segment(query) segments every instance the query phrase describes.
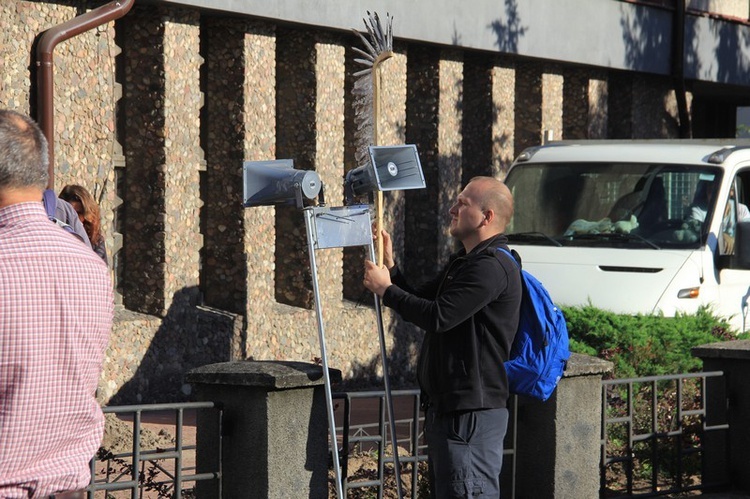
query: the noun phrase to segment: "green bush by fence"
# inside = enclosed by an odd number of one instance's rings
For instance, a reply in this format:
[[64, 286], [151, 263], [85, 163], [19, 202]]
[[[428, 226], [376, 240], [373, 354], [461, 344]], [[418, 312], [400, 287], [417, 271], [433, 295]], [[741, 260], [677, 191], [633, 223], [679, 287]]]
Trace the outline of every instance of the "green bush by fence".
[[609, 312], [590, 306], [580, 307], [563, 307], [569, 331], [572, 351], [610, 360], [614, 363], [613, 378], [625, 378], [691, 372], [701, 370], [701, 361], [690, 354], [691, 347], [712, 342], [750, 338], [750, 334], [735, 335], [726, 321], [712, 313], [709, 308], [703, 307], [695, 314], [681, 314], [671, 318], [658, 315], [625, 315]]

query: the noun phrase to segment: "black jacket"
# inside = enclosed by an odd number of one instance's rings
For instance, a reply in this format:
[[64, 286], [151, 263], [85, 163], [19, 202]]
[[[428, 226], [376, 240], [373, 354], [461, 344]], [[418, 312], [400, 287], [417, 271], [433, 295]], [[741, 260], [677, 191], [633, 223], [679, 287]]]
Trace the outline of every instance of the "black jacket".
[[423, 393], [429, 403], [439, 412], [471, 410], [505, 407], [509, 395], [507, 377], [502, 363], [507, 360], [518, 325], [522, 285], [519, 269], [509, 258], [498, 256], [496, 248], [502, 246], [507, 249], [507, 239], [501, 234], [479, 244], [468, 254], [463, 250], [455, 254], [437, 278], [417, 288], [410, 288], [397, 268], [392, 269], [392, 284], [383, 295], [383, 304], [393, 309], [406, 320], [422, 328], [426, 332], [420, 354], [417, 376]]

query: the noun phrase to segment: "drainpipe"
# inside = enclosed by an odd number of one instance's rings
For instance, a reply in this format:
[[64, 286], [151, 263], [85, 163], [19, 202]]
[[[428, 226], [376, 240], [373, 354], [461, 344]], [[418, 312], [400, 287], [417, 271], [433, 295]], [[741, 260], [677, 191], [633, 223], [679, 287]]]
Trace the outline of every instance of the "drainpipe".
[[43, 33], [37, 46], [36, 55], [37, 79], [37, 121], [48, 142], [49, 174], [48, 188], [54, 188], [54, 98], [53, 67], [53, 51], [58, 44], [89, 30], [125, 16], [134, 4], [135, 0], [116, 0], [49, 29]]

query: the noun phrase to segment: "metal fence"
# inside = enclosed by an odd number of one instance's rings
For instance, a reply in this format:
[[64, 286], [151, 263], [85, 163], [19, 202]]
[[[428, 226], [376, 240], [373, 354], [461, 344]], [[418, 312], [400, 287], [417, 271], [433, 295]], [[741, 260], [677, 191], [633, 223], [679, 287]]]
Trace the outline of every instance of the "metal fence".
[[[332, 398], [343, 402], [340, 412], [343, 423], [336, 435], [341, 435], [340, 450], [341, 472], [344, 495], [348, 495], [349, 490], [374, 487], [377, 491], [377, 497], [381, 499], [386, 482], [386, 466], [391, 467], [389, 472], [392, 476], [394, 461], [392, 451], [388, 445], [391, 441], [387, 419], [385, 392], [380, 391], [334, 393]], [[398, 455], [402, 470], [408, 468], [410, 497], [414, 499], [418, 498], [419, 463], [426, 462], [426, 446], [423, 435], [424, 418], [420, 416], [420, 390], [393, 390], [391, 394], [394, 406], [397, 445], [406, 451], [408, 455]], [[367, 470], [359, 470], [358, 476], [349, 476], [349, 458], [354, 455], [369, 457], [376, 461], [376, 472], [374, 476]], [[372, 415], [376, 409], [377, 421], [352, 424], [353, 410], [358, 403], [368, 408], [362, 412]], [[391, 483], [395, 486], [395, 477]]]
[[[351, 489], [374, 488], [378, 498], [382, 498], [386, 487], [395, 488], [392, 454], [384, 391], [365, 391], [337, 393], [333, 394], [333, 399], [342, 401], [343, 405], [338, 407], [337, 414], [341, 419], [337, 434], [341, 436], [339, 447], [344, 492], [345, 497]], [[424, 439], [424, 418], [421, 414], [419, 389], [407, 390], [395, 390], [391, 392], [396, 422], [397, 442], [400, 449], [399, 458], [404, 496], [414, 499], [427, 496], [427, 466], [426, 443]], [[504, 497], [515, 498], [515, 463], [517, 405], [515, 395], [509, 404], [510, 418], [504, 446], [504, 464], [501, 478]], [[349, 464], [352, 457], [370, 456], [376, 463], [376, 474], [360, 470], [352, 474]], [[371, 416], [377, 413], [377, 421], [358, 422], [357, 413]], [[367, 409], [357, 411], [358, 405]]]
[[710, 395], [709, 387], [718, 392], [723, 392], [723, 372], [698, 373], [609, 380], [602, 381], [601, 497], [652, 497], [728, 485], [729, 477], [720, 483], [704, 483], [702, 475], [706, 465], [706, 449], [709, 444], [728, 452], [727, 432], [728, 428], [726, 411], [722, 414], [709, 414], [707, 408]]
[[[218, 469], [207, 472], [198, 473], [195, 466], [195, 443], [186, 443], [184, 436], [186, 411], [192, 418], [200, 411], [212, 411], [219, 422], [218, 427], [221, 435], [222, 409], [210, 401], [190, 403], [157, 404], [103, 407], [104, 414], [116, 414], [119, 421], [128, 426], [132, 431], [132, 446], [130, 451], [114, 453], [102, 448], [90, 464], [92, 478], [87, 491], [87, 499], [122, 498], [195, 498], [193, 487], [197, 482], [212, 481], [221, 497], [221, 459], [218, 459]], [[145, 429], [143, 418], [144, 413], [159, 414], [160, 425], [174, 430], [173, 443], [163, 447], [143, 448], [142, 439]], [[215, 450], [221, 456], [221, 447]]]
[[[601, 497], [650, 497], [723, 487], [729, 484], [729, 476], [712, 474], [715, 483], [705, 482], [706, 450], [710, 445], [712, 457], [729, 454], [727, 409], [710, 412], [709, 407], [726, 407], [726, 404], [708, 404], [709, 398], [725, 397], [723, 372], [705, 372], [602, 381]], [[132, 425], [132, 447], [130, 452], [115, 453], [102, 451], [91, 462], [92, 479], [87, 498], [192, 498], [197, 481], [215, 487], [221, 497], [221, 447], [217, 449], [217, 469], [198, 473], [195, 464], [195, 440], [184, 438], [185, 414], [193, 418], [198, 411], [210, 411], [218, 420], [217, 428], [221, 435], [222, 409], [211, 402], [122, 406], [104, 408], [104, 413], [113, 414]], [[344, 492], [370, 488], [381, 499], [385, 490], [396, 486], [384, 391], [334, 393]], [[414, 499], [426, 495], [426, 443], [424, 439], [424, 419], [421, 415], [419, 390], [397, 390], [392, 392], [404, 496]], [[505, 443], [502, 485], [505, 497], [515, 497], [518, 402], [512, 396], [508, 431]], [[143, 416], [150, 412], [149, 422], [159, 413], [161, 425], [174, 428], [174, 442], [169, 446], [152, 449], [142, 448]], [[364, 456], [375, 462], [374, 466], [352, 470], [351, 461]], [[172, 423], [164, 423], [169, 414]], [[722, 463], [708, 463], [715, 468]]]

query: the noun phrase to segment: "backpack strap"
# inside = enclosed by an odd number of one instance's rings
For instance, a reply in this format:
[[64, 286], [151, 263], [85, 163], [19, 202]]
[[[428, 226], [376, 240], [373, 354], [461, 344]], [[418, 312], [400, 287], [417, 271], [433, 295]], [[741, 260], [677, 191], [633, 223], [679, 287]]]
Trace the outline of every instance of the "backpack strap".
[[56, 222], [56, 201], [57, 197], [52, 189], [45, 189], [43, 192], [43, 201], [46, 212], [51, 221]]
[[514, 262], [519, 269], [522, 269], [522, 265], [520, 261], [520, 258], [515, 250], [509, 250], [502, 247], [497, 247], [497, 251], [498, 250], [508, 255]]
[[67, 231], [82, 239], [80, 235], [76, 233], [75, 229], [70, 225], [64, 221], [59, 219], [56, 217], [57, 203], [57, 197], [55, 193], [52, 189], [45, 189], [43, 192], [43, 203], [50, 222], [51, 221]]

